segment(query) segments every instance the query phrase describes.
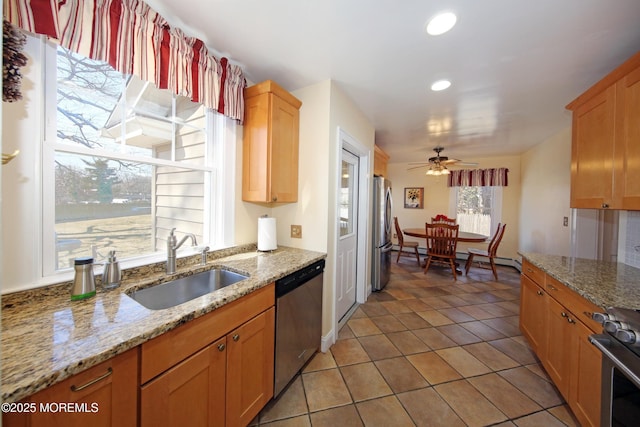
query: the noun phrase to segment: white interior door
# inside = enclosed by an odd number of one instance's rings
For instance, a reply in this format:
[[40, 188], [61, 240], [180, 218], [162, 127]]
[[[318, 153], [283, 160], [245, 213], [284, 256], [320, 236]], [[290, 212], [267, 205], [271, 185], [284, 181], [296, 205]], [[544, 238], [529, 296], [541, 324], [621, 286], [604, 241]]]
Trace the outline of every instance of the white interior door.
[[356, 266], [358, 250], [358, 182], [359, 172], [358, 168], [359, 158], [355, 155], [343, 148], [341, 152], [341, 174], [338, 198], [338, 206], [340, 225], [338, 233], [336, 272], [336, 312], [338, 320], [342, 319], [356, 302], [357, 270]]

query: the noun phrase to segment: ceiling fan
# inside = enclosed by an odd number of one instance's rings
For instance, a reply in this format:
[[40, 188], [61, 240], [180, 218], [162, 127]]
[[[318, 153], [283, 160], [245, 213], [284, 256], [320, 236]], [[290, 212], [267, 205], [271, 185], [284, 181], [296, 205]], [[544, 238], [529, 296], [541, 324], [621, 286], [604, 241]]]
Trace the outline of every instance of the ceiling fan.
[[449, 174], [450, 172], [447, 166], [451, 167], [464, 166], [477, 166], [478, 164], [474, 162], [463, 162], [462, 160], [451, 158], [451, 159], [446, 156], [441, 156], [440, 153], [445, 149], [439, 145], [432, 150], [436, 152], [436, 156], [428, 158], [428, 162], [413, 162], [409, 163], [410, 167], [406, 170], [411, 170], [425, 167], [429, 168], [426, 173], [428, 175], [438, 175]]

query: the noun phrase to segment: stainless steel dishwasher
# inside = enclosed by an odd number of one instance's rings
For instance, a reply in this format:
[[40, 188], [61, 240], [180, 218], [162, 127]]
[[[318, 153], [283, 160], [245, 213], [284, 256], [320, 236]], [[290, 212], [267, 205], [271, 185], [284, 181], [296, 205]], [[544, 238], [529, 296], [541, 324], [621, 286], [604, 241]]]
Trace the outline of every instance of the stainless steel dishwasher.
[[296, 374], [313, 355], [320, 346], [322, 330], [322, 309], [323, 275], [325, 260], [321, 260], [294, 273], [276, 281], [276, 313], [274, 397], [277, 397]]

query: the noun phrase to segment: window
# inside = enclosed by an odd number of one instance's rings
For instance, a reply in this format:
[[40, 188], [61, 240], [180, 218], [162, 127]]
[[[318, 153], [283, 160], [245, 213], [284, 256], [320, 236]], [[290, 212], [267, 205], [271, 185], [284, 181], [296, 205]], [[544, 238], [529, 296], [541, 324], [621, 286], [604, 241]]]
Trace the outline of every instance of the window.
[[176, 228], [176, 234], [193, 233], [200, 242], [216, 248], [226, 244], [220, 225], [230, 215], [218, 206], [224, 180], [224, 148], [221, 140], [229, 136], [229, 129], [235, 129], [232, 121], [184, 97], [176, 96], [136, 77], [123, 75], [106, 64], [77, 55], [63, 48], [47, 45], [46, 79], [45, 112], [46, 130], [42, 159], [43, 276], [72, 267], [72, 259], [79, 256], [94, 256], [99, 263], [107, 254], [109, 249], [115, 249], [119, 260], [143, 257], [166, 251], [166, 239], [171, 229]]
[[461, 231], [476, 233], [488, 236], [496, 229], [501, 217], [502, 193], [502, 187], [492, 186], [463, 186], [461, 187], [451, 187], [452, 195], [451, 199], [454, 205], [450, 211], [454, 212]]

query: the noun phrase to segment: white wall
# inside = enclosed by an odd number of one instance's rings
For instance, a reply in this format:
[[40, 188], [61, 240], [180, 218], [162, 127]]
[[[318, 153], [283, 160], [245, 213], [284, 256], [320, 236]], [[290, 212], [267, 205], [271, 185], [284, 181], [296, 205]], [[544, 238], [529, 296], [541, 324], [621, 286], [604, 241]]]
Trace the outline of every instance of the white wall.
[[570, 199], [571, 127], [567, 127], [522, 155], [522, 198], [520, 208], [520, 250], [527, 252], [537, 252], [554, 255], [570, 256], [570, 227], [563, 226], [563, 216], [571, 218]]
[[[39, 143], [42, 137], [43, 122], [39, 107], [42, 103], [42, 91], [38, 89], [42, 87], [41, 59], [43, 55], [41, 42], [37, 38], [28, 37], [24, 52], [28, 59], [27, 65], [21, 69], [23, 100], [11, 103], [3, 103], [2, 120], [3, 133], [2, 138], [3, 152], [11, 153], [20, 147], [21, 152], [12, 162], [2, 168], [2, 241], [3, 251], [2, 262], [3, 290], [18, 284], [31, 284], [34, 277], [38, 277], [38, 267], [40, 255], [40, 212], [33, 209], [37, 195], [37, 179], [41, 175], [37, 167], [40, 158]], [[33, 145], [25, 149], [20, 143], [26, 141], [33, 141]], [[31, 254], [31, 259], [24, 261], [24, 254]], [[23, 268], [5, 268], [9, 265], [19, 265]]]
[[[438, 214], [455, 215], [450, 210], [450, 202], [451, 190], [447, 185], [447, 176], [427, 176], [424, 169], [407, 171], [408, 165], [404, 163], [388, 163], [388, 174], [392, 183], [393, 201], [393, 215], [398, 217], [401, 228], [423, 228], [425, 223]], [[503, 201], [501, 221], [507, 225], [506, 231], [498, 250], [498, 257], [516, 258], [519, 244], [519, 235], [521, 183], [520, 156], [499, 156], [486, 158], [467, 158], [463, 160], [478, 163], [478, 168], [494, 168], [505, 167], [509, 169], [508, 178], [509, 185], [503, 188]], [[404, 191], [405, 187], [424, 187], [424, 209], [404, 209]], [[459, 244], [458, 251], [465, 252], [467, 247], [486, 248], [487, 243], [474, 244], [470, 243]], [[426, 242], [420, 240], [420, 246], [424, 247]], [[408, 241], [417, 239], [406, 237]]]

